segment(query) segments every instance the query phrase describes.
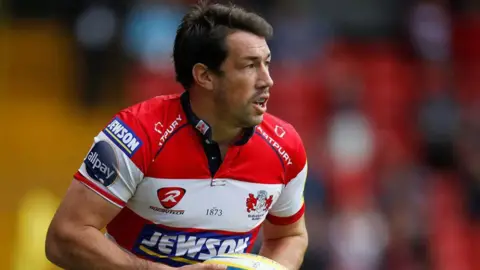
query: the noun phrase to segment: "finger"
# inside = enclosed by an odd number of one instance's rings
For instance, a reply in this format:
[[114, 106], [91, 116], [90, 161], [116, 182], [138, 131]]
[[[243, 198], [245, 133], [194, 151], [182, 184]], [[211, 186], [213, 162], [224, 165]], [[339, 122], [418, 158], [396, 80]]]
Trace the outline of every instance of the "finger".
[[227, 270], [227, 266], [223, 265], [213, 264], [203, 264], [201, 265], [205, 267], [201, 269], [210, 270]]

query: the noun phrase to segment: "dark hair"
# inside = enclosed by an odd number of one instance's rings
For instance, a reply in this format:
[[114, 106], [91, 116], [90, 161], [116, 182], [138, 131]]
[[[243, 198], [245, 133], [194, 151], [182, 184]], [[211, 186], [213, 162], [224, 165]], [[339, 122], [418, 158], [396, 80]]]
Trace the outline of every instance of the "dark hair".
[[193, 84], [194, 80], [192, 74], [192, 69], [195, 64], [200, 63], [204, 64], [212, 71], [220, 72], [220, 67], [227, 56], [227, 49], [225, 44], [225, 40], [228, 35], [237, 30], [249, 32], [267, 39], [271, 38], [273, 32], [273, 28], [265, 19], [254, 13], [248, 12], [241, 8], [233, 5], [213, 4], [203, 1], [198, 4], [193, 6], [191, 10], [184, 16], [178, 28], [174, 44], [173, 57], [176, 74], [176, 79], [187, 91]]

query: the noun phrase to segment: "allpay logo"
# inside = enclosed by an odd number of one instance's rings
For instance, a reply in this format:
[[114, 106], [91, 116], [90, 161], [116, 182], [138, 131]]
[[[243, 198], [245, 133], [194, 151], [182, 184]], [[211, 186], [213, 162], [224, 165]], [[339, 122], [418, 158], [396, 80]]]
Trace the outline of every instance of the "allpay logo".
[[86, 170], [89, 176], [93, 179], [99, 182], [105, 186], [112, 184], [117, 177], [117, 173], [116, 169], [118, 166], [117, 160], [115, 152], [110, 144], [105, 141], [98, 141], [93, 147], [88, 154], [84, 162]]

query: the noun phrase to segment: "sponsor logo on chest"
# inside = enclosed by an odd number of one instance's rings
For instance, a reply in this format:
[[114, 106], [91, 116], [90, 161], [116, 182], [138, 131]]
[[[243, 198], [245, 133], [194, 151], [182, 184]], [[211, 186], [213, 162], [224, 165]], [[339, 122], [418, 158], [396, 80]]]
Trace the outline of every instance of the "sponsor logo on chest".
[[149, 206], [150, 209], [158, 212], [166, 214], [183, 215], [186, 210], [180, 210], [170, 209], [177, 205], [184, 196], [186, 192], [185, 188], [175, 187], [164, 187], [166, 188], [161, 188], [157, 190], [157, 196], [160, 203], [162, 207], [154, 206]]
[[231, 235], [227, 234], [221, 234], [209, 231], [195, 232], [183, 232], [168, 230], [161, 228], [156, 225], [146, 225], [140, 234], [133, 249], [135, 253], [155, 259], [160, 258], [169, 258], [174, 260], [180, 258], [191, 262], [203, 261], [217, 255], [231, 253], [244, 253], [251, 243], [252, 233]]

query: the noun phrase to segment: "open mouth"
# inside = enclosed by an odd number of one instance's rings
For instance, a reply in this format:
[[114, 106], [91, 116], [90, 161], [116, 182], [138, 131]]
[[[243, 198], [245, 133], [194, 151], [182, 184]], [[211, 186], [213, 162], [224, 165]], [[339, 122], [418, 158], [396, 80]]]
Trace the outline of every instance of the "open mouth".
[[266, 106], [267, 100], [269, 99], [265, 98], [260, 98], [254, 102], [254, 104], [259, 106], [263, 108], [267, 107]]
[[253, 101], [253, 103], [254, 107], [258, 114], [263, 114], [266, 112], [267, 108], [267, 102], [269, 98], [268, 95], [263, 95], [258, 97]]

